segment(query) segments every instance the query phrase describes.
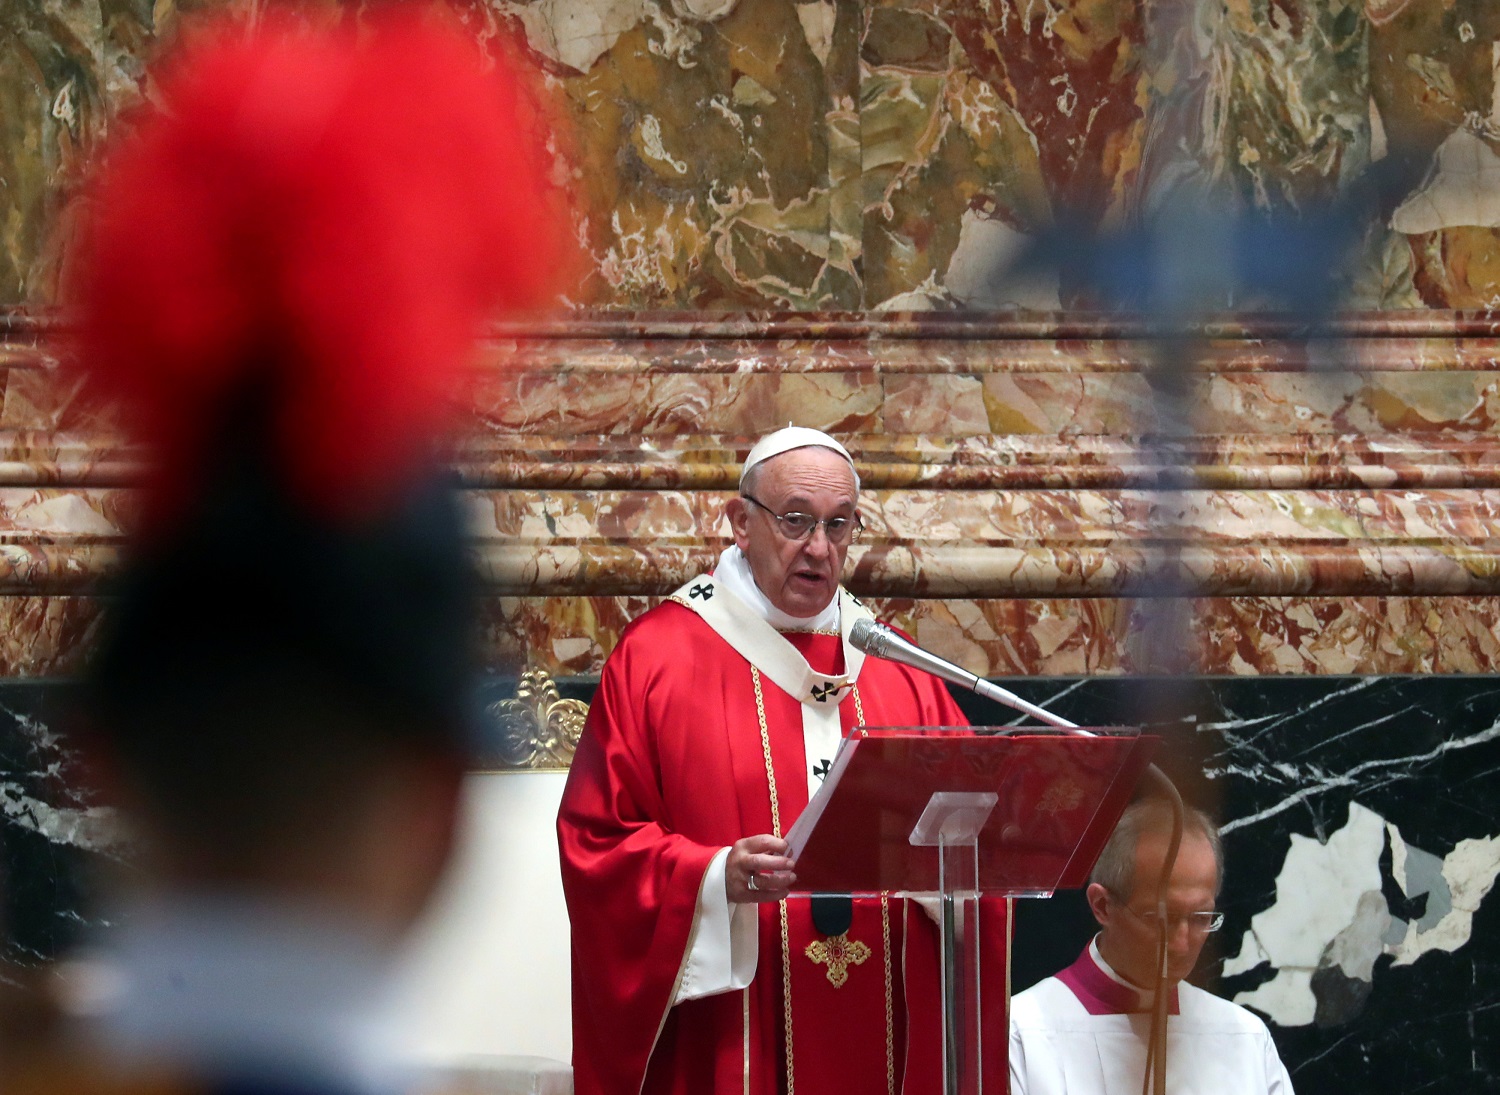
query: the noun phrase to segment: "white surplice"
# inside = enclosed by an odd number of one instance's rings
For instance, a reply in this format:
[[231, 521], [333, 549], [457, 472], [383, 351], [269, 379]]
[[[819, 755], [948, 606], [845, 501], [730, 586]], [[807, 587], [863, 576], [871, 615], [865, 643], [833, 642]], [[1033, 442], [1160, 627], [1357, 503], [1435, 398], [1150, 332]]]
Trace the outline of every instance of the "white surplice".
[[[1072, 967], [1013, 997], [1010, 1018], [1011, 1095], [1141, 1095], [1150, 1020], [1143, 997], [1131, 991], [1091, 945]], [[1248, 1010], [1183, 982], [1177, 989], [1177, 1012], [1168, 1017], [1167, 1095], [1292, 1095], [1291, 1081], [1264, 1022]]]

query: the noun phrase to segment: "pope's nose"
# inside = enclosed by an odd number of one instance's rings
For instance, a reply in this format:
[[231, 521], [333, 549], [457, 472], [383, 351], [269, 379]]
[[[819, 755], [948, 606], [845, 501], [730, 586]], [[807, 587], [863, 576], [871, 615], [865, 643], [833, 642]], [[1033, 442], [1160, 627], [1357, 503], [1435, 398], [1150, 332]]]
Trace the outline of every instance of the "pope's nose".
[[826, 532], [824, 524], [819, 523], [803, 542], [803, 551], [819, 559], [831, 553], [833, 545]]

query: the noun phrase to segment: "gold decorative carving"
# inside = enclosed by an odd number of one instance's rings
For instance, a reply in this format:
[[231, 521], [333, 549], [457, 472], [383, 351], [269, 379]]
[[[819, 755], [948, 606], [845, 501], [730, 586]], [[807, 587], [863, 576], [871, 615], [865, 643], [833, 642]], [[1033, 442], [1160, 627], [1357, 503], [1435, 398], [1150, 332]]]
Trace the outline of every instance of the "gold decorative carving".
[[556, 683], [546, 670], [532, 668], [522, 673], [515, 697], [490, 704], [487, 711], [498, 727], [498, 769], [564, 770], [569, 767], [586, 719], [588, 706], [584, 700], [561, 698]]
[[872, 954], [871, 948], [861, 941], [848, 939], [847, 933], [841, 933], [823, 940], [816, 940], [808, 944], [805, 949], [806, 956], [815, 963], [827, 965], [826, 977], [835, 988], [841, 987], [848, 980], [848, 966], [863, 964]]

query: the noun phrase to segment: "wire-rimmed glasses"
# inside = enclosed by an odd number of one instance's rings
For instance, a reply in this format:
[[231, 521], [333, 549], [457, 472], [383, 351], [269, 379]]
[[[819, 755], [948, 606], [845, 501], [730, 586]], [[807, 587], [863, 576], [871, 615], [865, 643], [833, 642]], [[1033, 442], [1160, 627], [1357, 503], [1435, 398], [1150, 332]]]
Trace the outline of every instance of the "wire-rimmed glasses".
[[857, 537], [864, 526], [858, 514], [820, 519], [813, 515], [796, 511], [778, 513], [747, 493], [742, 493], [742, 497], [761, 509], [774, 519], [781, 535], [787, 539], [797, 541], [808, 539], [820, 525], [830, 543], [843, 544]]

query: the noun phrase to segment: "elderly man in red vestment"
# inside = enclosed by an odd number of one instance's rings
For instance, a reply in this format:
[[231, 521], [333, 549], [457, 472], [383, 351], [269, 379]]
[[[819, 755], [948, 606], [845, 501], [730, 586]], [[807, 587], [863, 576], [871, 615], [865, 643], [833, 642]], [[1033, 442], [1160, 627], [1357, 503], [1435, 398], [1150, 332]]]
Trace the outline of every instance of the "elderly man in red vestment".
[[[735, 539], [711, 574], [694, 579], [629, 627], [605, 666], [564, 794], [558, 825], [572, 935], [575, 1090], [581, 1095], [735, 1092], [763, 1095], [848, 1091], [916, 1095], [942, 1091], [936, 928], [920, 905], [891, 897], [787, 899], [796, 875], [783, 835], [818, 788], [842, 737], [856, 725], [965, 725], [966, 720], [939, 680], [902, 666], [866, 658], [847, 641], [854, 621], [870, 614], [839, 585], [847, 551], [859, 527], [857, 473], [844, 446], [820, 431], [790, 426], [763, 439], [750, 452], [728, 513]], [[1003, 1046], [995, 1062], [1004, 1085]]]

